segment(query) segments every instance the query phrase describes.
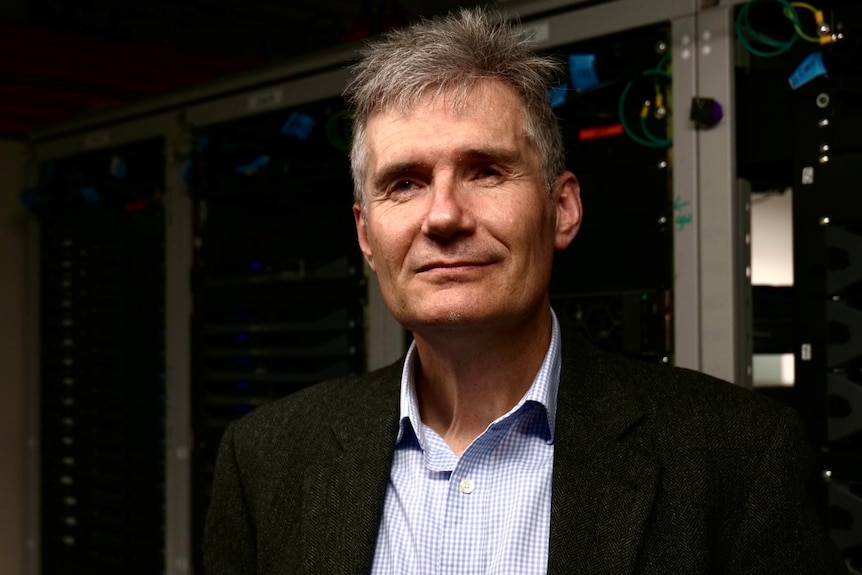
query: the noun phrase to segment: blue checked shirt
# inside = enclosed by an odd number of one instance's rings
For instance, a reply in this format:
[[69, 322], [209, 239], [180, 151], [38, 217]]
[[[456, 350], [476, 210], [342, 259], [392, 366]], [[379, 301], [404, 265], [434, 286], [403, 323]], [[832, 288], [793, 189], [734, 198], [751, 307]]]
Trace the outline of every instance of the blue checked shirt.
[[413, 345], [408, 352], [401, 381], [400, 425], [371, 575], [512, 575], [543, 574], [547, 572], [550, 519], [554, 426], [560, 369], [560, 338], [558, 320], [553, 316], [552, 338], [542, 365], [527, 393], [511, 411], [494, 421], [458, 458], [436, 432], [422, 423], [419, 415], [413, 377], [416, 351]]

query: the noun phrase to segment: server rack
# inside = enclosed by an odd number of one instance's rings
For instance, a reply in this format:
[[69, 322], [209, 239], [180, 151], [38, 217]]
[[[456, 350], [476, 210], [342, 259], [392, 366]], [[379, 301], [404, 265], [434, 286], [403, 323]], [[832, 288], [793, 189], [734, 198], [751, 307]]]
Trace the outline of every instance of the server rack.
[[588, 339], [607, 349], [649, 361], [669, 362], [673, 353], [672, 332], [670, 321], [673, 260], [670, 108], [668, 102], [672, 88], [669, 25], [659, 24], [553, 49], [569, 63], [569, 77], [556, 109], [563, 128], [568, 164], [579, 180], [585, 217], [580, 232], [568, 250], [557, 254], [552, 279], [551, 295], [558, 312], [574, 320]]
[[[862, 149], [857, 140], [862, 124], [862, 71], [857, 56], [862, 46], [859, 25], [862, 13], [857, 3], [838, 1], [817, 3], [830, 36], [825, 43], [803, 42], [766, 47], [749, 38], [739, 72], [739, 85], [746, 105], [739, 117], [741, 172], [759, 190], [793, 190], [793, 287], [760, 287], [761, 297], [755, 302], [757, 323], [764, 332], [778, 335], [758, 342], [755, 351], [793, 353], [795, 362], [795, 386], [767, 391], [790, 403], [802, 414], [821, 457], [824, 482], [822, 498], [832, 535], [854, 573], [862, 570], [862, 384], [859, 331], [862, 254], [862, 203], [853, 188], [858, 180]], [[775, 6], [763, 3], [749, 6], [743, 15], [755, 33], [763, 32], [787, 40], [788, 21]], [[805, 30], [816, 41], [814, 17], [808, 18]], [[832, 43], [831, 33], [844, 36]]]
[[160, 569], [163, 561], [165, 405], [164, 372], [164, 211], [161, 203], [164, 187], [163, 141], [156, 138], [108, 150], [89, 152], [41, 164], [41, 183], [24, 198], [39, 217], [41, 232], [41, 519], [42, 565], [45, 572], [92, 573], [151, 573]]
[[855, 191], [862, 173], [862, 148], [858, 136], [862, 127], [862, 67], [857, 63], [862, 41], [859, 36], [862, 8], [837, 1], [828, 14], [833, 29], [850, 37], [819, 50], [829, 71], [828, 76], [815, 78], [794, 93], [795, 130], [793, 164], [794, 187], [800, 192], [794, 195], [794, 258], [798, 266], [794, 278], [795, 298], [799, 313], [796, 368], [800, 410], [809, 418], [812, 434], [819, 440], [824, 459], [832, 534], [854, 571], [862, 572], [862, 338], [862, 200]]
[[193, 280], [192, 416], [194, 437], [193, 486], [195, 548], [199, 550], [217, 448], [224, 429], [233, 420], [260, 405], [321, 381], [363, 373], [366, 369], [364, 308], [367, 302], [366, 283], [352, 215], [352, 187], [346, 155], [350, 126], [343, 102], [337, 97], [207, 126], [195, 130], [195, 149], [188, 161], [188, 189], [194, 201], [195, 250]]

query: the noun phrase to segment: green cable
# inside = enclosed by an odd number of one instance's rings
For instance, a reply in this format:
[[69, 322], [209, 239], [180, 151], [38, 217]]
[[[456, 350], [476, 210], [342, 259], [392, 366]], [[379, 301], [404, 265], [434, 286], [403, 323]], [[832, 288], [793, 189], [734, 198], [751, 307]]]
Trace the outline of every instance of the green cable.
[[672, 140], [667, 138], [661, 138], [654, 135], [649, 128], [647, 123], [646, 118], [641, 118], [641, 128], [645, 135], [650, 141], [654, 142], [654, 147], [670, 147], [672, 143]]
[[670, 62], [671, 52], [667, 51], [660, 59], [654, 68], [654, 70], [663, 71], [667, 70], [663, 70], [664, 66]]
[[[817, 37], [812, 37], [804, 32], [801, 27], [801, 22], [797, 22], [795, 25], [795, 29], [799, 37], [808, 42], [819, 44], [821, 40]], [[791, 7], [794, 8], [803, 8], [811, 12], [815, 19], [816, 24], [818, 10], [809, 4], [801, 2], [792, 2]], [[787, 10], [785, 7], [785, 15], [792, 20], [792, 16], [786, 14]]]
[[[742, 5], [738, 12], [735, 25], [737, 37], [741, 45], [749, 52], [757, 56], [765, 58], [776, 57], [789, 51], [799, 38], [798, 30], [800, 25], [800, 19], [796, 8], [787, 0], [754, 0]], [[752, 27], [749, 14], [751, 6], [765, 1], [778, 2], [784, 7], [783, 12], [793, 25], [793, 35], [789, 40], [779, 41], [757, 33]], [[772, 49], [768, 50], [757, 48], [750, 40]]]
[[327, 141], [336, 149], [342, 151], [348, 151], [350, 147], [350, 125], [351, 117], [348, 111], [342, 110], [333, 114], [327, 119], [325, 127], [325, 133]]
[[[672, 78], [670, 73], [658, 68], [645, 70], [626, 84], [620, 96], [618, 107], [618, 114], [624, 130], [631, 139], [642, 146], [656, 148], [668, 147], [672, 145], [672, 139], [668, 138], [659, 138], [653, 135], [646, 127], [646, 121], [642, 118], [641, 125], [646, 137], [641, 136], [631, 129], [625, 116], [625, 105], [628, 95], [636, 80], [648, 76], [656, 76], [668, 79]], [[662, 65], [663, 61], [658, 64]]]

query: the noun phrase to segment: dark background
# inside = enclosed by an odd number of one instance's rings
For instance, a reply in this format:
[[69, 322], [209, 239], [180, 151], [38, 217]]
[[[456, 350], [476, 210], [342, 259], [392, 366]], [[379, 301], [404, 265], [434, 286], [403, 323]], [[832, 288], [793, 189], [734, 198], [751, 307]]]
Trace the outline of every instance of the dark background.
[[[310, 53], [357, 42], [391, 28], [461, 7], [495, 2], [446, 0], [3, 0], [0, 4], [0, 138], [23, 139], [41, 127], [91, 111], [165, 93], [247, 70], [294, 59]], [[499, 7], [514, 9], [532, 0], [497, 1]]]

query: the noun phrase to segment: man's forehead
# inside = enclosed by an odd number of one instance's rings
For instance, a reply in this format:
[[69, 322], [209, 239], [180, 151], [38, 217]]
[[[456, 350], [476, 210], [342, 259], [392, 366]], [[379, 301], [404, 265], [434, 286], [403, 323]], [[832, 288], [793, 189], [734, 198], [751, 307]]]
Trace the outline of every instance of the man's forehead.
[[525, 114], [519, 98], [512, 89], [498, 81], [487, 81], [474, 87], [466, 94], [436, 92], [419, 99], [408, 109], [393, 108], [380, 110], [368, 119], [365, 137], [368, 156], [368, 176], [378, 180], [383, 172], [390, 173], [398, 166], [430, 166], [443, 161], [457, 163], [475, 161], [480, 157], [488, 161], [494, 159], [511, 163], [531, 155], [528, 150], [533, 151], [526, 133]]
[[490, 101], [494, 101], [497, 106], [505, 106], [511, 110], [521, 112], [524, 108], [524, 103], [520, 95], [509, 85], [499, 80], [488, 78], [480, 78], [449, 86], [429, 86], [414, 95], [405, 95], [382, 102], [369, 114], [368, 121], [384, 116], [408, 118], [419, 111], [436, 110], [446, 110], [455, 115], [466, 114], [473, 110], [486, 108]]
[[480, 159], [512, 162], [523, 155], [530, 144], [522, 129], [510, 122], [495, 122], [485, 127], [466, 129], [453, 128], [444, 122], [429, 126], [420, 121], [410, 123], [408, 119], [407, 123], [398, 122], [388, 123], [379, 130], [368, 130], [369, 169], [374, 172], [395, 164], [414, 165], [433, 165], [441, 161], [466, 162]]

